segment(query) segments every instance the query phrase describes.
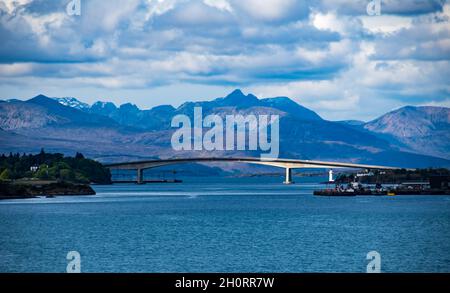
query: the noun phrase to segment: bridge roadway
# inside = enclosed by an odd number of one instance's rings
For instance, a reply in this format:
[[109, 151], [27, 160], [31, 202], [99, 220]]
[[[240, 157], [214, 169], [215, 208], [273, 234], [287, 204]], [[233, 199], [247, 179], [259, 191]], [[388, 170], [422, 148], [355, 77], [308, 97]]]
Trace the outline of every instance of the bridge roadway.
[[226, 162], [236, 162], [271, 166], [285, 168], [286, 174], [285, 184], [289, 184], [293, 183], [292, 178], [292, 169], [309, 168], [323, 168], [327, 169], [344, 168], [348, 168], [374, 170], [390, 170], [401, 169], [396, 167], [383, 166], [359, 164], [335, 162], [288, 159], [277, 159], [271, 160], [253, 157], [200, 157], [196, 158], [181, 158], [165, 159], [151, 160], [117, 163], [107, 164], [103, 165], [111, 170], [137, 170], [137, 183], [139, 184], [143, 183], [143, 170], [153, 168], [170, 165], [190, 163]]

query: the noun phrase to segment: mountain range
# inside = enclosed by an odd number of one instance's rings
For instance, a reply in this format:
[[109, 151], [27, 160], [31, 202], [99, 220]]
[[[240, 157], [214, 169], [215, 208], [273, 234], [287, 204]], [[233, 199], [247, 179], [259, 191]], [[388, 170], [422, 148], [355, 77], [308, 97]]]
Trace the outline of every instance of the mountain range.
[[43, 95], [39, 95], [26, 101], [12, 100], [0, 101], [0, 153], [19, 152], [38, 152], [42, 147], [48, 151], [72, 154], [78, 151], [89, 157], [105, 162], [115, 162], [129, 160], [191, 156], [253, 156], [259, 153], [255, 151], [230, 151], [222, 152], [192, 151], [176, 152], [171, 147], [170, 140], [174, 129], [170, 128], [172, 117], [178, 114], [185, 114], [192, 118], [194, 107], [201, 106], [203, 110], [203, 115], [217, 114], [222, 116], [232, 114], [276, 114], [280, 116], [280, 157], [285, 158], [328, 160], [407, 167], [450, 167], [450, 109], [442, 107], [417, 107], [407, 106], [388, 113], [372, 121], [329, 121], [322, 118], [315, 112], [300, 105], [287, 97], [280, 97], [260, 99], [251, 94], [245, 95], [240, 90], [236, 90], [225, 97], [203, 102], [187, 102], [176, 108], [169, 105], [161, 105], [148, 110], [142, 110], [129, 102], [118, 107], [110, 102], [97, 102], [91, 105], [81, 102], [75, 98], [50, 98]]

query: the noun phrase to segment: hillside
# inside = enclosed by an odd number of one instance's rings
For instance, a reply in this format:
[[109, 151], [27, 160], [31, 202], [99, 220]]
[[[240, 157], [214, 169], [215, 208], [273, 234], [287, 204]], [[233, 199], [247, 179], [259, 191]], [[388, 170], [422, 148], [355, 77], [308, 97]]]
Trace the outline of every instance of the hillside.
[[[449, 149], [448, 142], [437, 141], [424, 152], [408, 146], [409, 140], [400, 141], [395, 135], [390, 133], [395, 126], [382, 128], [388, 122], [407, 123], [397, 119], [378, 119], [366, 124], [326, 121], [313, 111], [298, 104], [286, 97], [260, 99], [251, 94], [245, 95], [238, 89], [225, 97], [203, 102], [187, 102], [177, 108], [167, 105], [163, 105], [147, 110], [142, 110], [131, 104], [125, 104], [118, 107], [109, 102], [98, 102], [89, 107], [73, 98], [54, 99], [43, 96], [38, 96], [27, 101], [12, 101], [0, 103], [0, 146], [0, 152], [38, 152], [42, 147], [49, 151], [70, 154], [81, 152], [89, 157], [106, 162], [152, 158], [165, 158], [177, 156], [255, 156], [260, 154], [254, 151], [233, 151], [217, 152], [195, 151], [176, 152], [171, 148], [170, 139], [174, 130], [170, 126], [171, 118], [178, 114], [185, 114], [192, 117], [194, 107], [201, 106], [203, 110], [203, 115], [214, 114], [223, 116], [230, 114], [276, 114], [280, 116], [280, 157], [289, 158], [326, 160], [389, 165], [408, 167], [450, 166], [450, 161], [424, 154], [441, 154]], [[423, 120], [417, 120], [417, 127], [424, 130], [421, 137], [440, 131], [442, 139], [448, 136], [448, 124], [441, 123], [443, 114], [435, 115], [423, 115]], [[427, 119], [432, 119], [432, 127]]]
[[414, 107], [408, 106], [388, 113], [372, 121], [365, 124], [364, 128], [373, 132], [391, 137], [393, 142], [398, 141], [398, 145], [404, 149], [410, 150], [418, 153], [422, 153], [445, 158], [450, 160], [450, 108], [434, 107], [429, 106], [423, 107]]

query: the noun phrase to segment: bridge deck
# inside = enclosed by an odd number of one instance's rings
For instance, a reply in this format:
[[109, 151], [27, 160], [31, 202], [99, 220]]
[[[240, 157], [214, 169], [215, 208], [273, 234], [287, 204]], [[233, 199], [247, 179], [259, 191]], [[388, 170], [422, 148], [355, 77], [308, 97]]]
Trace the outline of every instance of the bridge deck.
[[179, 158], [167, 159], [149, 160], [129, 162], [106, 164], [103, 166], [114, 169], [125, 169], [150, 168], [167, 165], [186, 163], [217, 162], [237, 162], [269, 165], [277, 167], [299, 168], [347, 168], [388, 170], [401, 169], [396, 167], [361, 164], [335, 162], [308, 160], [284, 159], [278, 159], [272, 160], [249, 157], [240, 157], [236, 158], [230, 157], [216, 157], [210, 158], [200, 157], [198, 158]]
[[237, 162], [272, 166], [286, 169], [286, 178], [285, 183], [288, 184], [292, 183], [292, 169], [305, 168], [350, 168], [380, 170], [387, 170], [400, 169], [395, 167], [371, 165], [347, 163], [319, 161], [306, 160], [284, 159], [267, 160], [267, 159], [243, 157], [239, 158], [225, 157], [217, 157], [209, 158], [201, 157], [199, 158], [176, 158], [170, 159], [150, 160], [110, 164], [106, 164], [103, 166], [113, 169], [119, 169], [137, 170], [137, 182], [140, 183], [144, 182], [143, 175], [143, 170], [162, 166], [178, 164], [193, 163], [218, 162]]

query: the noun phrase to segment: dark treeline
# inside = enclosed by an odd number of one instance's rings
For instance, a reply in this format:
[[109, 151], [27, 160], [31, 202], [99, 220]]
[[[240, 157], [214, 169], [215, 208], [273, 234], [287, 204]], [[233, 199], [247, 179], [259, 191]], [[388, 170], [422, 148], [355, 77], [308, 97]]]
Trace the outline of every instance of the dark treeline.
[[54, 180], [78, 183], [92, 183], [107, 184], [111, 183], [111, 176], [110, 171], [98, 162], [84, 157], [81, 153], [77, 153], [74, 157], [66, 157], [62, 154], [58, 153], [51, 154], [43, 150], [38, 154], [34, 155], [30, 154], [12, 154], [0, 156], [0, 180], [12, 180], [26, 178], [32, 178], [44, 180]]
[[430, 168], [426, 169], [409, 170], [403, 169], [388, 171], [372, 171], [370, 175], [357, 177], [356, 174], [342, 174], [337, 177], [336, 182], [339, 183], [347, 183], [352, 182], [355, 180], [361, 183], [366, 184], [387, 183], [398, 184], [405, 182], [418, 181], [429, 181], [432, 177], [441, 176], [450, 176], [450, 170], [443, 168]]

